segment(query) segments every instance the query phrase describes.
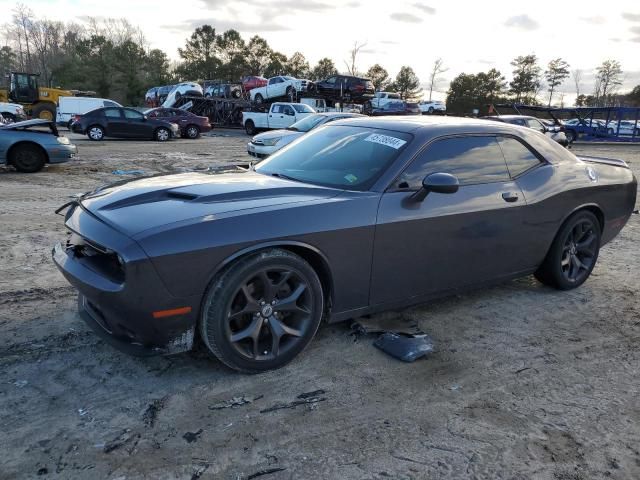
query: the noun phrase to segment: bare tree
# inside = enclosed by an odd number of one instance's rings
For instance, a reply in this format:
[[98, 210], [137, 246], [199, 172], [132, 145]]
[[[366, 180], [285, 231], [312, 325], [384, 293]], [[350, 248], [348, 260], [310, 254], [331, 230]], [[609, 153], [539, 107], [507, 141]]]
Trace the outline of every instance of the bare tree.
[[446, 72], [449, 68], [444, 68], [444, 63], [442, 58], [437, 58], [434, 62], [430, 76], [429, 93], [429, 101], [433, 100], [432, 99], [432, 93], [437, 81], [438, 81], [437, 76], [442, 73]]
[[618, 86], [622, 85], [622, 70], [620, 62], [612, 59], [603, 61], [601, 65], [596, 69], [597, 75], [597, 79], [599, 86], [599, 96], [603, 107], [608, 102], [610, 97], [614, 94]]
[[575, 85], [576, 93], [576, 98], [580, 96], [581, 85], [582, 77], [582, 70], [578, 69], [576, 69], [572, 71], [572, 77]]
[[350, 51], [349, 56], [349, 61], [345, 61], [346, 68], [349, 75], [356, 76], [358, 75], [357, 64], [357, 57], [359, 52], [363, 47], [367, 45], [367, 43], [363, 43], [359, 44], [356, 40], [353, 47]]

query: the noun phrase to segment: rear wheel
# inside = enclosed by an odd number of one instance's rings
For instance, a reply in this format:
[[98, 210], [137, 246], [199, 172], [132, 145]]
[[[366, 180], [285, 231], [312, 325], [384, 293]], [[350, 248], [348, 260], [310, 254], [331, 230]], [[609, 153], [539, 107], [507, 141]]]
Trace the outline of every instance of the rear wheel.
[[190, 139], [197, 139], [200, 135], [200, 129], [195, 125], [190, 125], [186, 127], [185, 132], [185, 136]]
[[251, 120], [247, 120], [247, 122], [245, 122], [245, 130], [247, 134], [252, 136], [253, 135], [257, 132], [257, 130], [253, 121]]
[[558, 233], [543, 263], [535, 274], [536, 278], [545, 284], [561, 290], [569, 290], [577, 287], [586, 281], [595, 266], [599, 253], [601, 234], [600, 223], [594, 214], [585, 210], [576, 213], [568, 219]]
[[294, 88], [290, 86], [288, 86], [286, 91], [286, 95], [290, 102], [292, 102], [295, 100], [296, 92]]
[[169, 140], [171, 137], [171, 133], [168, 129], [164, 127], [160, 127], [155, 131], [154, 136], [155, 140], [160, 142], [164, 142]]
[[261, 105], [264, 101], [264, 100], [261, 94], [256, 94], [254, 98], [255, 103]]
[[208, 350], [225, 364], [234, 369], [250, 373], [256, 373], [281, 367], [290, 361], [304, 349], [316, 333], [323, 315], [323, 291], [318, 276], [311, 266], [300, 257], [288, 251], [275, 249], [262, 252], [237, 261], [212, 283], [206, 294], [199, 326], [200, 335]]
[[32, 144], [16, 145], [10, 152], [9, 159], [10, 163], [20, 172], [27, 173], [34, 173], [42, 170], [46, 162], [46, 155], [42, 148]]
[[433, 114], [434, 112], [434, 107], [429, 107], [428, 110], [429, 114]]
[[94, 126], [90, 126], [87, 130], [87, 135], [89, 139], [95, 141], [99, 141], [103, 139], [105, 134], [104, 130], [101, 126], [97, 125], [92, 125]]
[[573, 130], [566, 130], [566, 136], [569, 143], [573, 143], [576, 139], [577, 136], [575, 131]]

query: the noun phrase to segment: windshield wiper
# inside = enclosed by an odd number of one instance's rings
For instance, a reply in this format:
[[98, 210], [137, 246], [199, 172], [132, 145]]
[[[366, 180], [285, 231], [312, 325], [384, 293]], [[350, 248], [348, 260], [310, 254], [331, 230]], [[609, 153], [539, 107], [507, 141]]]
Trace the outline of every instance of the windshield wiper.
[[293, 131], [297, 131], [299, 130], [295, 127], [287, 127], [286, 130]]
[[277, 173], [279, 172], [277, 172], [271, 173], [271, 177], [272, 176], [292, 181], [300, 182], [301, 181], [297, 179], [286, 175], [287, 174]]

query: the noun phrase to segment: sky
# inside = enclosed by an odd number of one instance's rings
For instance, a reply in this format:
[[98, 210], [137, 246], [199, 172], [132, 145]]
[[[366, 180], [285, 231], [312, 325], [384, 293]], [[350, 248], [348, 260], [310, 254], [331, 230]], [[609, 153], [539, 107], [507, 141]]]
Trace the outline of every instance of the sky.
[[[173, 59], [178, 59], [177, 51], [197, 26], [207, 23], [215, 27], [218, 32], [234, 27], [247, 41], [254, 33], [264, 37], [274, 49], [289, 55], [301, 51], [313, 67], [319, 58], [328, 56], [342, 71], [354, 42], [364, 43], [357, 61], [358, 69], [364, 72], [373, 64], [380, 63], [394, 76], [403, 65], [411, 65], [426, 89], [434, 60], [441, 57], [447, 69], [436, 83], [434, 98], [443, 100], [450, 80], [462, 72], [471, 73], [497, 68], [510, 80], [512, 59], [519, 55], [536, 54], [543, 67], [553, 58], [562, 57], [575, 69], [583, 70], [582, 93], [592, 93], [594, 69], [606, 58], [621, 61], [625, 76], [621, 91], [627, 91], [640, 83], [640, 0], [616, 0], [612, 3], [599, 0], [563, 1], [538, 0], [534, 2], [499, 0], [470, 1], [442, 0], [184, 0], [40, 0], [22, 0], [41, 18], [82, 23], [88, 17], [126, 18], [133, 24], [141, 27], [151, 48], [161, 48]], [[0, 25], [10, 21], [15, 0], [0, 0]], [[576, 88], [572, 80], [568, 79], [558, 90], [565, 93], [565, 101], [572, 102]]]

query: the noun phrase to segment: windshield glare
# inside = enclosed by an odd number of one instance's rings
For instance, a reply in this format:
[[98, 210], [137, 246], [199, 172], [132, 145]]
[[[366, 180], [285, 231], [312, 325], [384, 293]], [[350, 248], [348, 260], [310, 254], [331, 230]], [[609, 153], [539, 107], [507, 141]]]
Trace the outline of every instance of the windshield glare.
[[380, 129], [350, 126], [329, 125], [315, 130], [275, 153], [256, 167], [257, 172], [267, 175], [279, 174], [301, 182], [349, 190], [367, 190], [408, 145], [413, 137], [410, 134]]
[[288, 129], [295, 130], [301, 132], [308, 132], [322, 122], [325, 117], [324, 115], [311, 115], [306, 117], [291, 125]]
[[308, 105], [306, 104], [292, 104], [293, 108], [299, 113], [315, 113], [315, 110]]

